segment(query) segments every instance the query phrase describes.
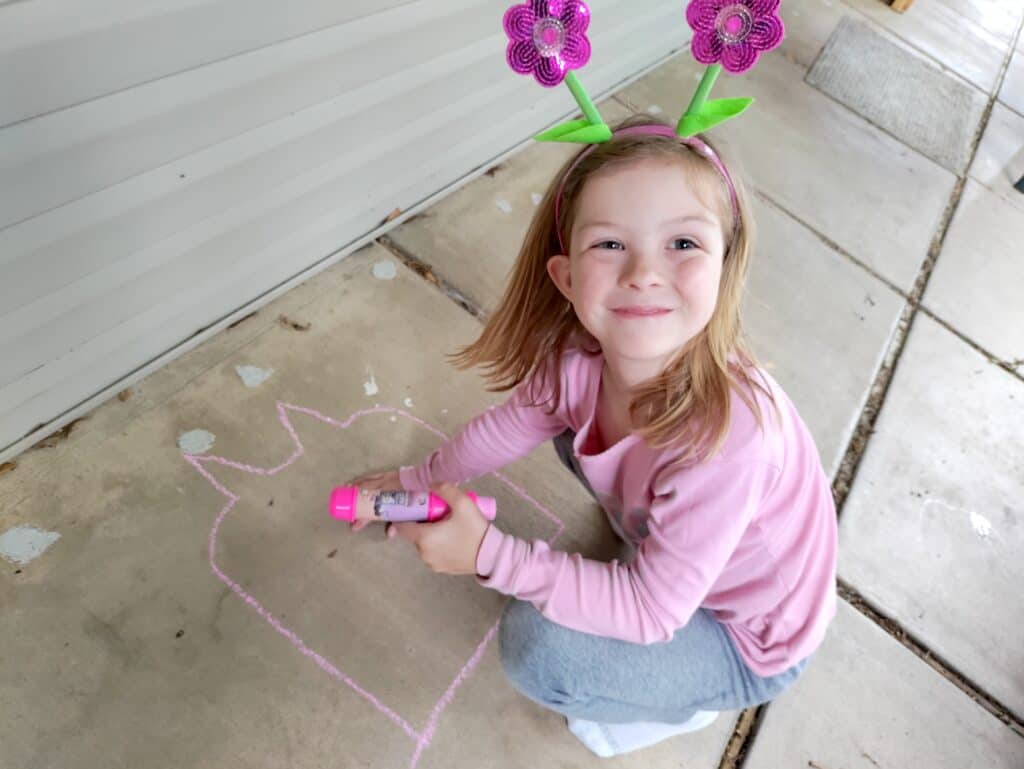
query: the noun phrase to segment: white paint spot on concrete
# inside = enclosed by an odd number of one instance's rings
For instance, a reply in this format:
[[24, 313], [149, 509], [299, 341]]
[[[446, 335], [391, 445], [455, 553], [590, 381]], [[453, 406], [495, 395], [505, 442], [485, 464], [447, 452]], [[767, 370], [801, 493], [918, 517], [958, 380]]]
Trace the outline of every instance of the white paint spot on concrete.
[[274, 373], [274, 369], [263, 369], [253, 366], [235, 366], [236, 372], [246, 387], [251, 388], [257, 387], [267, 380]]
[[950, 512], [959, 514], [966, 513], [970, 523], [976, 535], [983, 539], [987, 539], [992, 535], [993, 529], [991, 522], [985, 517], [977, 512], [960, 507], [953, 506], [939, 499], [928, 498], [922, 506], [922, 512], [930, 512], [930, 508], [941, 507]]
[[60, 534], [41, 530], [33, 527], [19, 526], [7, 530], [0, 538], [0, 556], [11, 562], [20, 565], [25, 565], [39, 556], [60, 538]]
[[988, 538], [992, 532], [992, 526], [989, 520], [974, 511], [970, 511], [969, 516], [972, 527], [977, 535], [983, 538]]
[[369, 380], [363, 383], [364, 392], [367, 397], [372, 396], [378, 393], [379, 389], [371, 372]]
[[539, 206], [542, 201], [543, 197], [540, 193], [532, 192], [531, 195], [531, 199], [534, 206]]
[[390, 260], [384, 260], [374, 263], [372, 271], [374, 277], [381, 280], [393, 280], [397, 274], [396, 264]]
[[497, 198], [495, 202], [498, 208], [505, 213], [508, 214], [512, 212], [512, 206], [508, 200], [501, 198]]
[[389, 421], [393, 423], [396, 422], [397, 422], [397, 418], [394, 414], [389, 417]]
[[215, 440], [215, 435], [205, 430], [197, 429], [182, 434], [178, 437], [177, 444], [180, 450], [186, 454], [202, 454], [209, 450], [214, 444]]
[[413, 408], [413, 401], [411, 397], [406, 397], [403, 402], [406, 407], [409, 408]]
[[441, 411], [442, 415], [448, 414], [448, 409], [442, 409]]
[[663, 111], [659, 105], [653, 104], [648, 107], [648, 113], [652, 115], [660, 115]]

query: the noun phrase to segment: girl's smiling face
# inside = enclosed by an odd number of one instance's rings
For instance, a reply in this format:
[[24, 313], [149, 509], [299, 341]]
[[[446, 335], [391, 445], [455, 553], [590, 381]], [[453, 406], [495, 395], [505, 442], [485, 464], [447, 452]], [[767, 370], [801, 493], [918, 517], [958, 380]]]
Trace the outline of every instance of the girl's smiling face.
[[582, 325], [598, 340], [606, 357], [655, 376], [679, 349], [704, 329], [715, 310], [722, 271], [724, 240], [721, 217], [697, 195], [681, 163], [646, 158], [599, 173], [587, 180], [581, 193], [570, 237], [571, 254], [551, 257], [548, 263], [549, 275], [574, 308]]

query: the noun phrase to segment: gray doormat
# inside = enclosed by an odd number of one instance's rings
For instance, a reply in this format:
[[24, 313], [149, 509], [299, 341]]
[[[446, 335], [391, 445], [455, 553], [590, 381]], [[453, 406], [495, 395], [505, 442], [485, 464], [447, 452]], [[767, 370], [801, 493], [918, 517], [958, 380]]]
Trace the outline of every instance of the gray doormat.
[[969, 160], [970, 145], [981, 118], [987, 99], [981, 91], [941, 71], [887, 39], [864, 24], [844, 16], [805, 79], [809, 83], [956, 174], [963, 174]]

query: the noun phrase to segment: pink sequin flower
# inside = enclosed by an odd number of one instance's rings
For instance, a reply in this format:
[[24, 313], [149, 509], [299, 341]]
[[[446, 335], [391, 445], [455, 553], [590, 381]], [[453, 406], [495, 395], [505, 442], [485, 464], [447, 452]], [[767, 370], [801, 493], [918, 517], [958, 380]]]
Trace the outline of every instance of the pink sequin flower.
[[590, 59], [591, 47], [585, 34], [590, 22], [590, 8], [581, 0], [533, 0], [509, 8], [504, 15], [503, 26], [508, 37], [507, 60], [513, 71], [522, 74], [532, 74], [540, 84], [546, 87], [553, 87], [562, 83], [569, 71], [581, 68]]
[[686, 12], [687, 21], [695, 33], [690, 47], [694, 57], [699, 62], [707, 65], [719, 63], [730, 73], [741, 73], [751, 68], [756, 62], [760, 53], [773, 49], [783, 40], [784, 26], [777, 13], [780, 0], [690, 0]]

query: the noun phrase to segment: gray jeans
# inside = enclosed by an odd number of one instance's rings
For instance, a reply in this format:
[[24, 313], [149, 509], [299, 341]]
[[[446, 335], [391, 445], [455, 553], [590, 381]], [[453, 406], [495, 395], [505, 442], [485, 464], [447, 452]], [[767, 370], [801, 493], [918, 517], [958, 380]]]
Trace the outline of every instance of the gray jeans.
[[[548, 620], [529, 602], [512, 600], [504, 610], [499, 627], [500, 655], [504, 671], [515, 688], [536, 703], [567, 716], [606, 723], [649, 721], [672, 723], [683, 722], [699, 710], [738, 710], [772, 700], [797, 679], [807, 663], [806, 659], [774, 677], [760, 677], [748, 669], [722, 625], [701, 608], [668, 642], [648, 645], [637, 644], [573, 630]], [[575, 462], [572, 449], [573, 434], [569, 431], [555, 438], [555, 447], [564, 464], [590, 489]]]

